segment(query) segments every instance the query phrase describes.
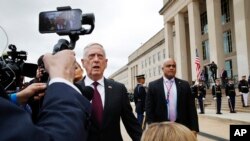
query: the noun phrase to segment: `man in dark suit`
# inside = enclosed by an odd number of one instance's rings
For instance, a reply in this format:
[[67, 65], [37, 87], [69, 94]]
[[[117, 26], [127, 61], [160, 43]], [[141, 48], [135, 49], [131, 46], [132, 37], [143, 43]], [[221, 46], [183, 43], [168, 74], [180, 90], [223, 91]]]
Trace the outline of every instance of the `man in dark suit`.
[[163, 77], [154, 81], [149, 83], [148, 90], [146, 97], [146, 115], [147, 119], [146, 121], [150, 124], [155, 122], [170, 121], [180, 123], [191, 129], [194, 133], [199, 132], [198, 119], [197, 112], [195, 106], [195, 97], [196, 96], [192, 95], [190, 86], [188, 82], [175, 77], [176, 71], [176, 63], [173, 58], [169, 58], [164, 61], [162, 68], [163, 73]]
[[88, 141], [107, 141], [111, 140], [118, 141], [123, 141], [120, 127], [120, 119], [122, 119], [124, 125], [128, 133], [133, 141], [139, 141], [141, 137], [142, 131], [140, 126], [133, 113], [132, 108], [129, 101], [127, 92], [126, 87], [122, 84], [112, 80], [106, 79], [103, 75], [105, 68], [106, 70], [108, 60], [104, 49], [102, 45], [98, 43], [91, 43], [84, 48], [84, 51], [82, 61], [83, 68], [85, 68], [87, 74], [82, 80], [78, 82], [83, 88], [86, 86], [90, 86], [94, 88], [94, 94], [93, 98], [91, 102], [92, 106], [91, 124], [88, 137]]
[[141, 126], [142, 127], [144, 117], [145, 105], [146, 91], [143, 85], [145, 83], [145, 79], [144, 75], [138, 75], [136, 76], [137, 82], [137, 84], [134, 90], [134, 98], [135, 106], [135, 110], [137, 114], [137, 119], [139, 123]]
[[214, 83], [217, 78], [217, 71], [218, 67], [217, 66], [214, 62], [213, 60], [212, 63], [207, 66], [210, 66], [210, 68], [212, 75], [211, 73]]
[[222, 67], [221, 74], [222, 87], [225, 88], [227, 83], [227, 76], [228, 78], [227, 71], [223, 68]]
[[[87, 133], [87, 122], [89, 114], [90, 104], [80, 93], [78, 89], [73, 85], [74, 71], [74, 63], [75, 61], [74, 52], [70, 50], [60, 52], [55, 55], [47, 54], [44, 57], [45, 67], [49, 73], [51, 79], [46, 90], [43, 104], [41, 112], [36, 123], [33, 123], [30, 115], [25, 111], [13, 103], [7, 100], [0, 97], [0, 118], [1, 124], [0, 129], [1, 133], [0, 140], [3, 141], [72, 141], [86, 141]], [[16, 94], [16, 100], [21, 103], [26, 100], [31, 96], [40, 91], [45, 89], [46, 84], [41, 84], [36, 87], [32, 87], [35, 85], [31, 85]], [[26, 97], [22, 97], [25, 95]]]

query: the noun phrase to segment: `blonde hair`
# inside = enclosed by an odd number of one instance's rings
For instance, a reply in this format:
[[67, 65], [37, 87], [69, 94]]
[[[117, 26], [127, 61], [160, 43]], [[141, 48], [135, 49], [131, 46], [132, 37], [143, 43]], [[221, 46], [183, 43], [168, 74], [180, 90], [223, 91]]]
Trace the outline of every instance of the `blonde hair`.
[[197, 141], [197, 139], [193, 132], [190, 129], [183, 125], [178, 123], [172, 122], [161, 122], [157, 123], [154, 123], [150, 124], [146, 130], [144, 131], [142, 136], [141, 141]]

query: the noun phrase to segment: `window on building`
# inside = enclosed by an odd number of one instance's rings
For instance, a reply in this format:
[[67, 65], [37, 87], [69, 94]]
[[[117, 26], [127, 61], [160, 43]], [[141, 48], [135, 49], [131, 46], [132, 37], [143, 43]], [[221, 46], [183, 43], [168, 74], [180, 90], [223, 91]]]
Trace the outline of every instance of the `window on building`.
[[141, 64], [142, 70], [144, 67], [143, 63], [144, 63], [142, 60]]
[[154, 67], [153, 70], [153, 76], [156, 76], [156, 67]]
[[151, 64], [151, 57], [149, 57], [149, 67]]
[[161, 55], [159, 51], [158, 53], [158, 61], [162, 60], [161, 59], [161, 56], [159, 55]]
[[227, 31], [223, 33], [224, 48], [224, 53], [227, 54], [232, 52], [232, 42], [231, 35], [231, 31]]
[[201, 18], [201, 29], [202, 35], [208, 33], [208, 27], [207, 16], [207, 12], [203, 12], [205, 13], [201, 14], [200, 20]]
[[166, 58], [165, 49], [163, 49], [163, 59], [165, 59]]
[[202, 41], [202, 48], [203, 56], [203, 60], [206, 60], [210, 58], [209, 51], [209, 44], [208, 40], [204, 40], [206, 41]]
[[147, 59], [145, 59], [145, 69], [147, 66]]
[[158, 75], [161, 75], [161, 69], [162, 71], [160, 64], [158, 67]]
[[228, 23], [230, 20], [230, 13], [229, 4], [229, 0], [221, 0], [221, 11], [222, 15], [221, 16], [222, 24]]
[[155, 64], [155, 60], [156, 56], [154, 53], [153, 58], [153, 64]]
[[149, 71], [149, 79], [151, 76], [151, 69], [147, 70]]
[[228, 78], [233, 78], [232, 65], [232, 60], [226, 60], [225, 63], [225, 69], [227, 72]]

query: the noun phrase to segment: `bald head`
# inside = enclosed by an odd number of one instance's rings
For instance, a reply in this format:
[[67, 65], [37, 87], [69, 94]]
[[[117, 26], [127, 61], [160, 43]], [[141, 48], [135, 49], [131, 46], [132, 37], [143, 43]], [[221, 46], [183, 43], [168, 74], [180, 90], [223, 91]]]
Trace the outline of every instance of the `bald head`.
[[164, 75], [167, 79], [171, 79], [175, 77], [176, 71], [176, 63], [174, 59], [172, 58], [168, 58], [165, 60], [164, 61], [162, 68]]

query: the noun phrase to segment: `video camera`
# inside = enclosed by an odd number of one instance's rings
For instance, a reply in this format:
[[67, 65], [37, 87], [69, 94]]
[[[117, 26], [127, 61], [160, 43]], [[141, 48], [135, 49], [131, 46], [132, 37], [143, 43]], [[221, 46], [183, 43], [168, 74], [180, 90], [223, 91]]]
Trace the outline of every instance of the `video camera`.
[[6, 52], [8, 53], [2, 55], [0, 59], [0, 84], [4, 89], [7, 92], [16, 91], [16, 88], [21, 86], [22, 78], [24, 76], [30, 77], [34, 77], [36, 74], [37, 65], [23, 62], [27, 60], [27, 52], [25, 51], [17, 51], [16, 46], [12, 44], [11, 44], [7, 47], [11, 50]]

